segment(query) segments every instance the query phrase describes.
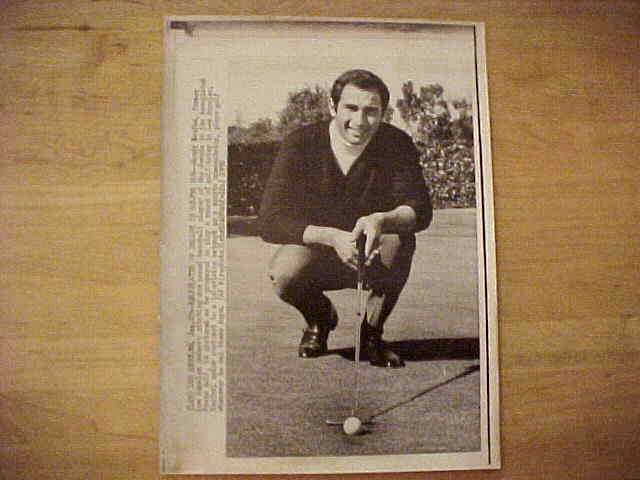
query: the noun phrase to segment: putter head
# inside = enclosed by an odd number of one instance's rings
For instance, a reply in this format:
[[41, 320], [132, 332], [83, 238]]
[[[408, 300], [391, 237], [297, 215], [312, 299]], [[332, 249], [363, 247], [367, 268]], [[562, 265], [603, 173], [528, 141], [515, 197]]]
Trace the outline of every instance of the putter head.
[[330, 426], [341, 426], [343, 425], [343, 421], [341, 420], [329, 418], [327, 418], [326, 420], [325, 418], [325, 423]]
[[[343, 426], [345, 419], [326, 418], [325, 420], [325, 424], [329, 426]], [[372, 425], [376, 422], [374, 422], [373, 417], [369, 417], [361, 419], [362, 424], [365, 425]]]

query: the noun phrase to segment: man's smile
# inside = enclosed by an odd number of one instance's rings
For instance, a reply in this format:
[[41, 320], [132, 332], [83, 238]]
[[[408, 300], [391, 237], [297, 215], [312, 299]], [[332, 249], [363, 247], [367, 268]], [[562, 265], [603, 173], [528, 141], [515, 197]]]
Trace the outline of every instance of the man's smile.
[[351, 134], [357, 136], [365, 136], [369, 133], [369, 129], [363, 129], [355, 127], [349, 127], [349, 126], [345, 129]]

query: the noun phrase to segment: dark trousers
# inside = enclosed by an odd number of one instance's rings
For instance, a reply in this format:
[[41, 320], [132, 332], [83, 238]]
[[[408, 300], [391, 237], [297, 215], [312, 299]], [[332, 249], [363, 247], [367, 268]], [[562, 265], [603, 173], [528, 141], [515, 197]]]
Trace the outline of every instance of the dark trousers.
[[[305, 246], [288, 244], [280, 247], [269, 264], [269, 275], [277, 296], [300, 311], [308, 324], [326, 324], [330, 317], [331, 302], [323, 292], [348, 288], [357, 288], [357, 272], [343, 264], [332, 248], [321, 246]], [[415, 247], [415, 238], [411, 236], [401, 236], [393, 234], [385, 234], [381, 238], [377, 260], [366, 271], [367, 284], [370, 290], [367, 306], [367, 322], [373, 327], [381, 331], [386, 320], [392, 311], [408, 278]]]

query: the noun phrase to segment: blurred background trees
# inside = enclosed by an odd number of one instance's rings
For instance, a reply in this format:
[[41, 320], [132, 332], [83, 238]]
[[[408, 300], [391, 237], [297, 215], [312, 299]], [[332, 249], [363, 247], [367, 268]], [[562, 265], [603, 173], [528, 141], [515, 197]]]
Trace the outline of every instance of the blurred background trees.
[[398, 110], [420, 153], [420, 160], [435, 208], [448, 208], [475, 207], [475, 178], [473, 154], [473, 125], [471, 107], [466, 100], [454, 101], [449, 103], [445, 100], [443, 87], [437, 84], [421, 87], [418, 93], [414, 90], [413, 83], [409, 81], [402, 86], [402, 96], [397, 103]]
[[[411, 81], [402, 86], [402, 95], [396, 104], [396, 112], [390, 107], [385, 114], [385, 120], [405, 129], [412, 137], [420, 155], [420, 160], [435, 208], [462, 208], [475, 207], [475, 178], [473, 154], [473, 122], [471, 105], [465, 100], [446, 101], [443, 86], [435, 84], [421, 87], [417, 92]], [[276, 124], [270, 119], [260, 119], [245, 127], [238, 121], [228, 128], [229, 161], [228, 170], [228, 215], [252, 216], [257, 214], [262, 194], [273, 160], [284, 137], [294, 130], [302, 126], [331, 118], [328, 106], [328, 91], [317, 85], [313, 88], [306, 87], [290, 93]]]
[[329, 95], [327, 91], [321, 87], [316, 85], [314, 89], [306, 88], [293, 92], [289, 94], [287, 104], [283, 110], [279, 113], [279, 120], [278, 131], [283, 139], [291, 132], [302, 126], [326, 120], [330, 120], [331, 117], [329, 109]]

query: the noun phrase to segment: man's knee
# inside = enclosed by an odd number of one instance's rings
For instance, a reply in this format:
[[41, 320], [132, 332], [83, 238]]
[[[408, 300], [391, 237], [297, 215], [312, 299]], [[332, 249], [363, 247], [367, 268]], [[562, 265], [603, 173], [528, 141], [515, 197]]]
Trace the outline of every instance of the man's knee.
[[378, 292], [384, 292], [395, 294], [402, 290], [410, 273], [412, 260], [415, 250], [415, 238], [411, 236], [402, 236], [395, 234], [390, 234], [382, 236], [379, 248], [380, 254], [378, 260], [373, 263], [369, 271], [369, 279], [371, 288]]
[[269, 273], [269, 277], [275, 294], [281, 299], [286, 300], [290, 298], [295, 294], [297, 281], [297, 276], [289, 272], [278, 270], [271, 270]]
[[283, 245], [276, 253], [270, 262], [268, 274], [272, 284], [275, 294], [280, 298], [284, 300], [292, 298], [301, 288], [303, 281], [304, 273], [308, 266], [311, 260], [311, 255], [308, 248], [296, 245]]
[[381, 263], [388, 269], [394, 270], [398, 268], [403, 269], [408, 267], [412, 260], [416, 246], [415, 237], [411, 236], [406, 236], [395, 234], [386, 234], [381, 237], [379, 248]]

